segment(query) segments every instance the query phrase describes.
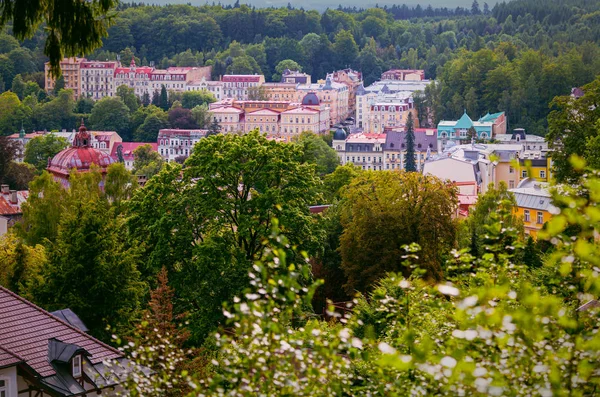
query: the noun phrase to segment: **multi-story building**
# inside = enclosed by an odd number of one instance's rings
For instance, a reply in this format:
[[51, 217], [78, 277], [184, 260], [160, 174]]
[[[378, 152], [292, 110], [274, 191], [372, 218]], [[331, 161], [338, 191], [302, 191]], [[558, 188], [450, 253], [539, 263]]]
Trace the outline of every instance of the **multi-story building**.
[[287, 69], [282, 73], [281, 83], [296, 84], [311, 84], [311, 76], [307, 74], [298, 71], [294, 71]]
[[[80, 95], [80, 67], [82, 62], [87, 61], [83, 58], [72, 57], [63, 59], [60, 63], [61, 72], [64, 83], [64, 88], [72, 90], [75, 99], [78, 99]], [[56, 79], [50, 76], [50, 67], [49, 62], [45, 62], [45, 88], [47, 93], [55, 89]]]
[[[386, 138], [384, 149], [384, 162], [386, 170], [405, 169], [406, 155], [406, 131], [392, 131], [385, 132]], [[415, 153], [414, 158], [417, 166], [417, 170], [421, 171], [426, 160], [437, 153], [437, 141], [434, 129], [414, 129], [415, 140], [414, 149]]]
[[414, 81], [420, 81], [425, 80], [425, 74], [424, 70], [410, 70], [396, 69], [392, 69], [383, 73], [381, 79], [384, 80]]
[[27, 200], [29, 192], [27, 190], [23, 191], [11, 190], [9, 185], [4, 184], [0, 186], [0, 236], [6, 234], [9, 228], [15, 225], [22, 217], [21, 205]]
[[349, 111], [349, 90], [347, 85], [345, 84], [333, 82], [331, 77], [327, 77], [325, 81], [321, 81], [315, 84], [303, 84], [298, 85], [297, 89], [304, 94], [311, 93], [315, 93], [321, 104], [325, 104], [329, 106], [330, 109], [331, 125], [342, 122], [348, 117]]
[[500, 134], [495, 134], [494, 140], [500, 143], [513, 144], [522, 144], [525, 150], [530, 151], [539, 151], [544, 154], [549, 151], [548, 143], [543, 137], [529, 134], [527, 134], [523, 128], [515, 128], [512, 133]]
[[189, 84], [196, 81], [202, 81], [202, 79], [210, 79], [211, 73], [211, 66], [206, 66], [204, 67], [169, 67], [166, 69], [154, 69], [151, 74], [150, 81], [151, 93], [161, 90], [163, 85], [169, 91], [181, 92], [186, 91]]
[[221, 132], [226, 133], [241, 132], [245, 132], [244, 119], [244, 111], [238, 107], [230, 106], [225, 106], [223, 107], [212, 108], [210, 112], [212, 116], [212, 120], [218, 122], [221, 128]]
[[526, 178], [520, 182], [517, 188], [509, 190], [514, 194], [516, 200], [517, 206], [515, 210], [516, 215], [522, 218], [524, 226], [525, 232], [535, 238], [544, 225], [551, 217], [559, 212], [557, 208], [552, 203], [551, 195], [548, 190], [548, 185], [530, 178]]
[[[367, 133], [357, 133], [346, 136], [345, 130], [339, 129], [334, 134], [332, 145], [339, 157], [342, 164], [353, 163], [362, 167], [367, 170], [398, 170], [405, 169], [406, 153], [406, 131], [389, 131], [377, 134]], [[435, 130], [415, 129], [415, 159], [418, 170], [422, 170], [424, 162], [437, 153], [437, 143]], [[376, 152], [370, 154], [364, 152]]]
[[188, 82], [186, 86], [186, 91], [200, 91], [205, 90], [213, 94], [217, 101], [223, 100], [223, 82], [219, 81], [213, 81], [207, 80], [204, 76], [201, 80], [197, 80]]
[[300, 95], [304, 95], [305, 93], [298, 91], [298, 84], [292, 83], [264, 83], [261, 87], [265, 100], [277, 101], [300, 102], [301, 98], [299, 98]]
[[116, 95], [116, 88], [114, 79], [115, 71], [118, 65], [117, 62], [84, 61], [80, 63], [80, 93], [82, 97], [86, 97], [97, 100], [107, 97], [111, 97]]
[[262, 133], [267, 133], [267, 135], [276, 135], [279, 131], [279, 121], [280, 113], [274, 110], [266, 108], [267, 109], [256, 110], [245, 113], [245, 118], [244, 129], [246, 133], [257, 128]]
[[157, 142], [158, 144], [157, 149], [158, 153], [168, 162], [172, 162], [179, 158], [187, 158], [192, 153], [194, 145], [201, 139], [205, 137], [208, 131], [206, 130], [190, 130], [168, 129], [163, 129], [159, 131]]
[[[410, 81], [387, 81], [381, 84], [383, 82], [377, 82], [368, 87], [358, 86], [356, 93], [356, 98], [355, 125], [359, 128], [366, 132], [382, 132], [385, 127], [404, 127], [408, 113], [400, 109], [405, 107], [408, 103], [408, 110], [413, 113], [413, 118], [417, 127], [418, 125], [418, 118], [414, 107], [412, 98], [415, 92], [423, 89], [430, 82], [418, 81], [414, 82]], [[394, 108], [389, 106], [397, 106]]]
[[265, 83], [264, 75], [225, 75], [222, 77], [223, 87], [223, 98], [233, 98], [239, 100], [247, 100], [254, 90], [258, 90], [261, 85]]
[[383, 149], [386, 141], [386, 134], [377, 134], [361, 133], [351, 134], [347, 136], [343, 129], [339, 128], [334, 133], [332, 144], [337, 153], [342, 165], [349, 163], [362, 167], [363, 170], [385, 170], [384, 155]]
[[[438, 138], [439, 142], [438, 146], [442, 147], [446, 147], [449, 142], [458, 143], [467, 143], [474, 139], [484, 141], [489, 140], [499, 134], [506, 134], [506, 118], [504, 112], [492, 114], [487, 114], [475, 122], [465, 112], [462, 117], [457, 121], [440, 121], [438, 125]], [[475, 136], [469, 136], [469, 131], [472, 127], [475, 132]]]
[[254, 100], [238, 101], [234, 99], [227, 99], [213, 103], [209, 106], [213, 121], [217, 121], [221, 126], [222, 132], [248, 132], [257, 128], [262, 132], [267, 133], [268, 137], [284, 141], [288, 141], [302, 132], [307, 131], [318, 133], [328, 131], [330, 123], [330, 110], [327, 105], [321, 104], [316, 94], [310, 92], [304, 96], [301, 103], [282, 101], [264, 101]]
[[344, 69], [333, 72], [327, 76], [331, 78], [333, 82], [344, 84], [348, 87], [349, 93], [348, 102], [349, 100], [348, 108], [348, 112], [351, 116], [355, 117], [356, 103], [356, 94], [359, 88], [363, 85], [362, 79], [362, 75], [360, 72], [350, 69]]

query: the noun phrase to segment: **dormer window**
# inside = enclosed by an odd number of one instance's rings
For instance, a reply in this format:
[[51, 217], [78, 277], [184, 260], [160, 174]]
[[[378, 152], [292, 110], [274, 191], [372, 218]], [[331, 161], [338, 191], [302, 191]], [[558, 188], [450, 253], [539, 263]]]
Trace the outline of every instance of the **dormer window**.
[[80, 377], [82, 374], [82, 368], [81, 355], [77, 355], [73, 357], [72, 362], [72, 373], [73, 377]]

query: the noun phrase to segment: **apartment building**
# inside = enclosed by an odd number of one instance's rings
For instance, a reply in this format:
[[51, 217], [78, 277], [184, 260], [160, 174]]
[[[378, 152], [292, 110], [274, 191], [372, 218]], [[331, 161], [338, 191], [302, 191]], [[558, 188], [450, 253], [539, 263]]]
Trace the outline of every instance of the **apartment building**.
[[314, 93], [318, 98], [320, 103], [323, 104], [328, 105], [330, 109], [331, 125], [339, 123], [345, 120], [349, 114], [349, 87], [345, 84], [333, 82], [332, 77], [327, 77], [325, 81], [320, 81], [315, 84], [301, 84], [297, 86], [298, 91], [302, 93], [303, 96], [309, 93]]
[[[60, 63], [61, 70], [64, 83], [64, 88], [72, 90], [75, 99], [78, 99], [80, 95], [80, 79], [81, 63], [86, 61], [85, 58], [72, 57], [63, 59]], [[50, 75], [50, 67], [49, 62], [45, 62], [45, 86], [46, 92], [50, 92], [55, 89], [56, 79]]]
[[265, 83], [264, 75], [225, 75], [222, 77], [223, 87], [223, 96], [226, 98], [233, 98], [239, 100], [247, 100], [252, 92], [252, 89], [257, 89]]
[[115, 76], [115, 71], [118, 66], [117, 62], [84, 61], [80, 63], [80, 91], [81, 96], [97, 100], [107, 97], [112, 97], [116, 95]]
[[202, 77], [202, 79], [188, 82], [186, 87], [186, 91], [201, 91], [205, 90], [213, 94], [217, 101], [223, 100], [223, 82], [219, 81], [211, 81], [205, 77]]
[[159, 131], [157, 141], [158, 145], [157, 148], [158, 153], [168, 162], [172, 162], [179, 158], [187, 158], [192, 153], [194, 145], [201, 139], [205, 137], [208, 131], [206, 130], [190, 130], [168, 129], [163, 129]]

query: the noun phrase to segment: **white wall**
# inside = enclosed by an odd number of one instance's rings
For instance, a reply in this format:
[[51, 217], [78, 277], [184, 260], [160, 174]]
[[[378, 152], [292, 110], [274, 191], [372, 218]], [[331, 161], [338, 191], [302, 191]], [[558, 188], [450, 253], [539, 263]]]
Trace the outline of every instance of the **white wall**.
[[8, 393], [7, 397], [17, 397], [18, 394], [17, 375], [16, 367], [7, 367], [9, 368], [0, 369], [0, 379], [7, 381], [8, 385]]

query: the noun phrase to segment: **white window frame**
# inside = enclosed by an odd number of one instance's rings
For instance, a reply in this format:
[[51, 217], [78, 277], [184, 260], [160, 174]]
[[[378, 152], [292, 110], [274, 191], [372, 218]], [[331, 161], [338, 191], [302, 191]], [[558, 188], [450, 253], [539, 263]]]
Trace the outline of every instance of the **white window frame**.
[[546, 171], [544, 170], [540, 170], [539, 174], [540, 176], [540, 178], [546, 178]]
[[74, 377], [78, 377], [82, 376], [82, 359], [81, 355], [77, 355], [72, 358], [72, 376]]
[[541, 211], [537, 211], [537, 220], [536, 218], [537, 224], [542, 224], [544, 223], [543, 218], [543, 212]]
[[526, 222], [530, 222], [530, 211], [526, 209], [524, 211], [524, 221]]
[[4, 381], [4, 385], [2, 386], [0, 386], [0, 397], [9, 397], [10, 395], [10, 379], [7, 377], [0, 377], [0, 381]]

